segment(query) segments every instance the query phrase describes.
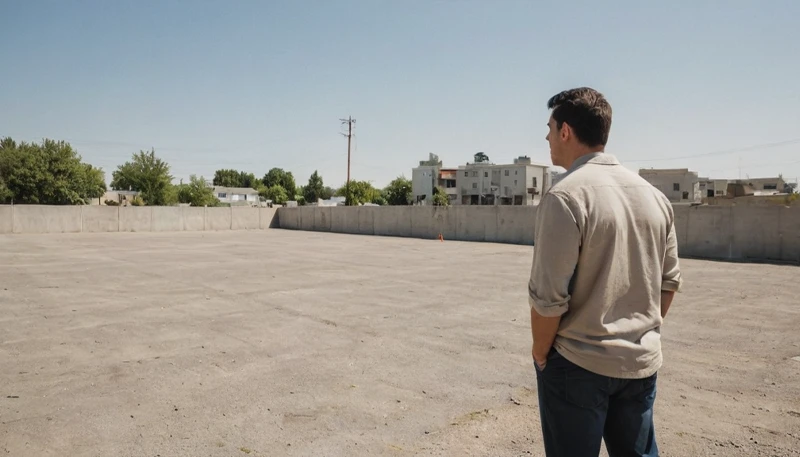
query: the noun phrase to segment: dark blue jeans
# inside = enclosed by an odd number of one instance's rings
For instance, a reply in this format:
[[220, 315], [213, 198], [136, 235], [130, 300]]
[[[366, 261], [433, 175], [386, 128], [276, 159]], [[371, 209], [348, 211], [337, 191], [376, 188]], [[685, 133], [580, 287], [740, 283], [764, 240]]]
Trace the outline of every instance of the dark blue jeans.
[[658, 457], [653, 423], [653, 409], [656, 393], [656, 374], [644, 379], [623, 379], [611, 378], [590, 372], [570, 362], [553, 349], [543, 370], [536, 365], [539, 404], [546, 457], [597, 457], [600, 451], [601, 440], [604, 439], [610, 457]]

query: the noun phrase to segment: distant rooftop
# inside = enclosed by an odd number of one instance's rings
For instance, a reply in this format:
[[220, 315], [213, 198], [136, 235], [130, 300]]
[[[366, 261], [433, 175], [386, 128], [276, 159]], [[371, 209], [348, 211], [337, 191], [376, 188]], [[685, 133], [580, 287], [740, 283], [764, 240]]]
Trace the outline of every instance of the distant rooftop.
[[251, 188], [231, 187], [218, 186], [214, 186], [214, 191], [219, 192], [235, 194], [245, 194], [247, 195], [258, 194], [257, 190]]

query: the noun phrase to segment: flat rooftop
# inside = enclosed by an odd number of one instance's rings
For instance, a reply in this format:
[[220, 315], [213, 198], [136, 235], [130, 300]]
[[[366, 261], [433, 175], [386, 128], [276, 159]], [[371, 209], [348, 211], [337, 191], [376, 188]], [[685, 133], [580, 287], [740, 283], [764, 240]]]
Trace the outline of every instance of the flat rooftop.
[[[0, 456], [353, 456], [469, 455], [496, 456], [542, 455], [526, 292], [532, 249], [526, 246], [372, 237], [271, 230], [261, 231], [0, 236]], [[800, 450], [800, 362], [791, 359], [800, 355], [800, 284], [798, 267], [682, 260], [686, 283], [662, 329], [666, 364], [660, 373], [656, 416], [659, 445], [665, 456], [789, 456]]]

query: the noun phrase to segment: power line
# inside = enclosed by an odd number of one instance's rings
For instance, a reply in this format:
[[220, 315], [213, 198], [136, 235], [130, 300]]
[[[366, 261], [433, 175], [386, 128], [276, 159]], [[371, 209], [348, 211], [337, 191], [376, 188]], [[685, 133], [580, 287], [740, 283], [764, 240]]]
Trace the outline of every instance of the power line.
[[729, 154], [740, 152], [744, 152], [756, 150], [773, 148], [788, 145], [800, 143], [800, 138], [778, 142], [759, 144], [745, 147], [722, 150], [706, 153], [675, 157], [652, 159], [626, 160], [624, 162], [631, 163], [654, 162], [689, 159]]
[[776, 167], [789, 165], [800, 164], [800, 160], [795, 161], [787, 162], [780, 163], [762, 164], [755, 164], [745, 165], [741, 167], [735, 167], [723, 169], [705, 170], [706, 173], [725, 171], [736, 170], [740, 168], [744, 170], [749, 170], [765, 168], [770, 167]]

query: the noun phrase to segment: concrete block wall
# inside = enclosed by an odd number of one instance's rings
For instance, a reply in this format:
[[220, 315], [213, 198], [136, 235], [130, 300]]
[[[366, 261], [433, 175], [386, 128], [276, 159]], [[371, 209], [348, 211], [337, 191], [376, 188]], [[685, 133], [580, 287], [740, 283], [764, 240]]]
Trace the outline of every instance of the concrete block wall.
[[90, 206], [82, 207], [82, 232], [119, 232], [119, 215], [120, 207], [106, 206]]
[[91, 232], [143, 232], [229, 230], [265, 230], [279, 227], [276, 208], [227, 207], [221, 208], [187, 207], [146, 207], [72, 206], [22, 205], [0, 205], [0, 234], [23, 233], [68, 233]]
[[[536, 207], [523, 206], [385, 207], [307, 207], [278, 209], [280, 227], [285, 229], [436, 239], [440, 233], [447, 240], [476, 241], [529, 245], [534, 245], [533, 232]], [[800, 207], [702, 206], [674, 205], [675, 222], [680, 254], [687, 257], [727, 260], [800, 262]]]
[[13, 233], [76, 233], [82, 231], [82, 207], [78, 206], [49, 206], [27, 205], [15, 205], [13, 208]]
[[455, 206], [451, 207], [412, 206], [402, 207], [375, 207], [371, 206], [351, 207], [307, 207], [283, 208], [278, 209], [280, 227], [284, 229], [399, 237], [410, 237], [428, 239], [437, 239], [440, 234], [447, 240], [478, 241], [497, 242], [532, 245], [533, 241], [533, 219], [535, 215], [535, 207], [488, 206], [480, 207]]
[[0, 205], [0, 234], [6, 234], [13, 233], [14, 223], [14, 212], [12, 206]]
[[260, 219], [259, 208], [247, 207], [231, 207], [231, 223], [230, 230], [258, 230], [260, 227]]
[[182, 207], [181, 209], [183, 226], [181, 230], [188, 231], [205, 231], [205, 214], [206, 208], [202, 207]]
[[152, 207], [143, 207], [130, 206], [128, 207], [119, 207], [119, 231], [124, 232], [147, 232], [152, 231]]

